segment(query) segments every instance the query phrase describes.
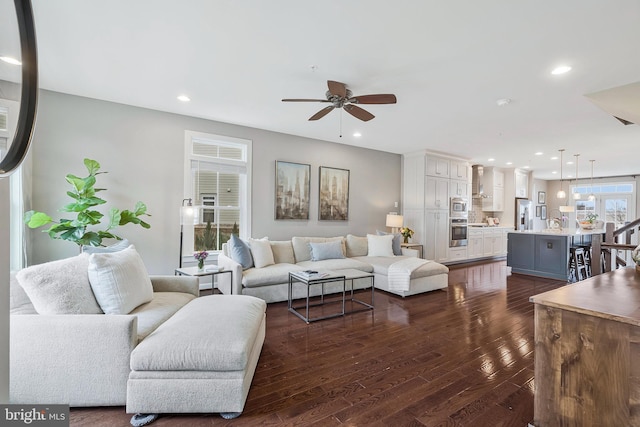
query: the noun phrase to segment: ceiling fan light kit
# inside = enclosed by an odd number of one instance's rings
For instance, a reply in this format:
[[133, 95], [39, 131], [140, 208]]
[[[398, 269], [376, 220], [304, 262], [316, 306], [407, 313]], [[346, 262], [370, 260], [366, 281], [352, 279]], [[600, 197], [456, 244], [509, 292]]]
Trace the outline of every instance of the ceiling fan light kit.
[[395, 104], [397, 100], [396, 96], [392, 94], [377, 94], [354, 96], [344, 83], [327, 80], [328, 90], [325, 94], [326, 99], [282, 99], [283, 102], [319, 102], [330, 103], [333, 104], [324, 108], [309, 118], [310, 121], [318, 120], [323, 117], [336, 108], [341, 108], [348, 113], [362, 121], [368, 121], [376, 117], [366, 110], [354, 104]]

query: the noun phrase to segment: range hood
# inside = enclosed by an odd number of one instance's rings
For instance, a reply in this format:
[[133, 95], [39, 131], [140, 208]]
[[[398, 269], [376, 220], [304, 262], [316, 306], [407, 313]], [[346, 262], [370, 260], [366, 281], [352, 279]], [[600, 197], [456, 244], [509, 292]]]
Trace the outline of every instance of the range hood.
[[472, 165], [472, 198], [486, 198], [489, 196], [484, 193], [484, 169], [483, 165]]

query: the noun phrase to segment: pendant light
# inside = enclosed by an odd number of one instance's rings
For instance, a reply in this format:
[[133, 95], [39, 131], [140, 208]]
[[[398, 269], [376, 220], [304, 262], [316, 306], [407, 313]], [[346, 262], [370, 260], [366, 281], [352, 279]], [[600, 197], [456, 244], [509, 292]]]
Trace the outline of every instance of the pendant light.
[[593, 191], [593, 172], [594, 164], [595, 160], [590, 160], [591, 164], [591, 182], [590, 187], [591, 193], [588, 197], [588, 200], [591, 201], [595, 201], [596, 197]]
[[581, 197], [581, 195], [579, 191], [578, 190], [578, 159], [580, 155], [581, 154], [576, 154], [574, 155], [576, 159], [575, 161], [576, 167], [576, 176], [575, 174], [576, 182], [575, 187], [573, 195], [574, 200], [579, 200]]
[[561, 188], [557, 193], [557, 195], [556, 195], [558, 199], [562, 199], [566, 198], [566, 194], [563, 189], [563, 175], [562, 171], [563, 159], [563, 153], [566, 149], [560, 149], [560, 161], [561, 165], [560, 170], [560, 180]]

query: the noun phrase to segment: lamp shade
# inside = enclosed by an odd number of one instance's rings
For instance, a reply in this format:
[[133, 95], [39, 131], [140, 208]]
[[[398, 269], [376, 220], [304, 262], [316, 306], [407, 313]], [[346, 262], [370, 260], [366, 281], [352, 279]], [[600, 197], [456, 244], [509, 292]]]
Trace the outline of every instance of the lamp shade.
[[180, 225], [192, 225], [199, 224], [199, 210], [200, 210], [198, 206], [182, 206], [180, 210]]
[[387, 214], [386, 219], [386, 226], [392, 228], [399, 228], [403, 226], [403, 215]]

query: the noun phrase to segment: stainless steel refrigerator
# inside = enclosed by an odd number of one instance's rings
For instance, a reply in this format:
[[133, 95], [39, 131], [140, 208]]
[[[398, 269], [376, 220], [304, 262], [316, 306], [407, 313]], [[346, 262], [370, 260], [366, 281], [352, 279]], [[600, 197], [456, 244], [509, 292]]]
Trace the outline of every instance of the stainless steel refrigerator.
[[521, 231], [533, 230], [533, 204], [531, 200], [523, 198], [516, 198], [515, 203], [515, 229]]

